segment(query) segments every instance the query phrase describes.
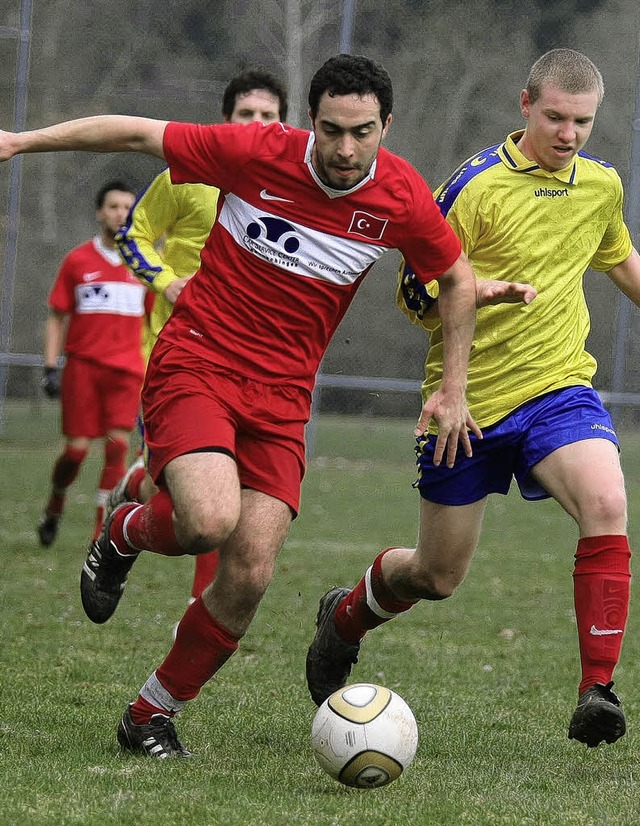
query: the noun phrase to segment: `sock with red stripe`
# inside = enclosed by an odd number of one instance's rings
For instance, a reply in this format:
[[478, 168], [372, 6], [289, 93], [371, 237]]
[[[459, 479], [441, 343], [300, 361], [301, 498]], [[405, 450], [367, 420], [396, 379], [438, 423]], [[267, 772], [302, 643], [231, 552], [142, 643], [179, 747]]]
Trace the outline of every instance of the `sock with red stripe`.
[[336, 631], [346, 641], [355, 643], [362, 639], [366, 632], [386, 622], [399, 614], [408, 611], [416, 602], [400, 602], [384, 582], [382, 571], [382, 559], [387, 552], [394, 549], [389, 548], [381, 552], [360, 581], [338, 606], [335, 613], [334, 620]]
[[580, 538], [578, 543], [573, 574], [574, 582], [574, 601], [578, 633], [582, 672], [579, 694], [597, 682], [605, 685], [612, 679], [613, 671], [619, 660], [623, 637], [628, 614], [630, 589], [630, 552], [627, 535], [605, 535]]
[[152, 714], [158, 713], [173, 715], [182, 709], [187, 700], [194, 699], [208, 680], [221, 668], [237, 649], [239, 640], [208, 613], [200, 597], [187, 608], [179, 624], [175, 641], [171, 650], [162, 664], [143, 686], [137, 699], [131, 707], [131, 717], [137, 725], [148, 723]]

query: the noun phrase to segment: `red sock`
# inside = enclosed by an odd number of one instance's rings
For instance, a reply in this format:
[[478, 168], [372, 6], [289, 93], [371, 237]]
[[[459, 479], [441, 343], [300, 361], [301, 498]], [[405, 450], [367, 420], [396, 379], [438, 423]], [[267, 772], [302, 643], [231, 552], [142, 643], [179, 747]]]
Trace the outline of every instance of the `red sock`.
[[105, 440], [104, 451], [104, 462], [99, 482], [99, 489], [109, 491], [116, 486], [118, 482], [126, 472], [126, 459], [129, 448], [129, 444], [127, 440], [109, 437]]
[[[200, 597], [187, 608], [178, 628], [176, 639], [171, 650], [164, 661], [147, 683], [131, 709], [132, 717], [137, 724], [147, 723], [153, 713], [171, 714], [180, 709], [184, 702], [195, 698], [208, 680], [218, 671], [237, 649], [239, 640], [208, 613]], [[146, 690], [150, 685], [152, 690]]]
[[145, 478], [147, 472], [144, 466], [136, 468], [131, 474], [127, 482], [126, 489], [126, 493], [130, 500], [137, 502], [141, 502], [140, 493], [140, 485]]
[[393, 594], [384, 582], [382, 574], [382, 558], [391, 549], [387, 549], [378, 555], [374, 562], [357, 585], [337, 607], [334, 619], [337, 632], [345, 640], [351, 642], [360, 641], [367, 631], [376, 627], [411, 608], [416, 602], [400, 602]]
[[111, 538], [122, 553], [126, 553], [127, 547], [135, 551], [144, 550], [167, 556], [180, 556], [185, 554], [185, 550], [179, 545], [175, 536], [172, 517], [173, 507], [169, 493], [163, 488], [144, 505], [132, 504], [117, 511], [111, 524], [110, 532]]
[[201, 595], [204, 590], [213, 580], [216, 574], [219, 562], [219, 554], [216, 549], [207, 553], [197, 555], [195, 558], [195, 567], [194, 576], [191, 593], [191, 597], [197, 597]]
[[102, 494], [106, 493], [108, 496], [108, 492], [102, 491], [98, 491], [98, 500], [99, 504], [96, 505], [94, 528], [92, 536], [92, 542], [97, 539], [100, 535], [104, 521], [105, 507], [102, 502], [106, 501]]
[[604, 536], [584, 537], [579, 540], [575, 557], [574, 580], [574, 601], [577, 623], [582, 672], [579, 694], [595, 683], [607, 684], [611, 680], [614, 669], [618, 662], [628, 614], [630, 587], [630, 553], [627, 535], [605, 535]]
[[199, 596], [187, 609], [178, 627], [176, 639], [171, 650], [162, 664], [157, 670], [156, 674], [161, 683], [171, 695], [180, 700], [190, 700], [196, 697], [202, 687], [225, 663], [238, 648], [238, 638], [209, 614]]
[[153, 715], [158, 714], [173, 717], [176, 712], [165, 709], [150, 702], [145, 698], [138, 694], [136, 701], [131, 705], [130, 710], [131, 717], [135, 725], [143, 725], [148, 723]]
[[64, 503], [67, 490], [75, 480], [79, 472], [81, 466], [89, 450], [67, 446], [54, 465], [51, 478], [52, 490], [46, 509], [49, 513], [60, 515], [64, 508]]

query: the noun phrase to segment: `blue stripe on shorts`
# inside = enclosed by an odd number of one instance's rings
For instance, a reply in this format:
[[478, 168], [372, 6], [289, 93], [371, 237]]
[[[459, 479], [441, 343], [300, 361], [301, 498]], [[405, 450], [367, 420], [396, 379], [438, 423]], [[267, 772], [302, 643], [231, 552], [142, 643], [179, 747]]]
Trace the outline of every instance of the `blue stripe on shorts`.
[[530, 469], [555, 450], [565, 445], [591, 438], [604, 438], [618, 445], [618, 441], [611, 418], [595, 390], [589, 387], [575, 386], [554, 391], [524, 404], [498, 423], [483, 430], [484, 439], [480, 440], [471, 434], [473, 457], [467, 458], [459, 447], [454, 468], [447, 468], [444, 462], [439, 468], [432, 464], [437, 436], [431, 435], [417, 439], [416, 453], [419, 476], [414, 484], [423, 498], [440, 504], [453, 505], [469, 504], [479, 500], [491, 493], [507, 494], [513, 478], [517, 481], [522, 497], [528, 500], [549, 499], [549, 494], [530, 475]]

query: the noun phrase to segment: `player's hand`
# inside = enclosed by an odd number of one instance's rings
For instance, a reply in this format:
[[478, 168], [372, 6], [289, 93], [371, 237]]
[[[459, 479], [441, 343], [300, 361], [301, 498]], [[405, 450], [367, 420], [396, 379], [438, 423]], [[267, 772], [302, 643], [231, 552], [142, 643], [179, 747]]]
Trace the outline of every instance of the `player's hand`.
[[0, 130], [0, 162], [8, 160], [13, 157], [16, 153], [13, 146], [13, 141], [14, 133]]
[[58, 367], [44, 367], [43, 374], [41, 381], [41, 385], [48, 398], [58, 398], [60, 394], [60, 375]]
[[420, 418], [414, 431], [415, 437], [420, 437], [426, 432], [430, 420], [434, 419], [437, 425], [438, 431], [436, 446], [434, 453], [434, 465], [439, 466], [445, 457], [447, 467], [454, 467], [458, 444], [462, 447], [466, 456], [471, 457], [473, 452], [470, 440], [469, 433], [473, 433], [477, 438], [482, 438], [482, 432], [469, 413], [464, 395], [458, 392], [448, 392], [439, 388], [430, 397], [423, 407]]
[[527, 305], [531, 303], [537, 295], [537, 290], [529, 284], [523, 283], [478, 279], [476, 282], [476, 304], [477, 308], [504, 303], [523, 303]]
[[173, 281], [165, 288], [164, 293], [165, 298], [173, 305], [184, 288], [186, 283], [194, 276], [190, 275], [184, 277], [178, 278]]

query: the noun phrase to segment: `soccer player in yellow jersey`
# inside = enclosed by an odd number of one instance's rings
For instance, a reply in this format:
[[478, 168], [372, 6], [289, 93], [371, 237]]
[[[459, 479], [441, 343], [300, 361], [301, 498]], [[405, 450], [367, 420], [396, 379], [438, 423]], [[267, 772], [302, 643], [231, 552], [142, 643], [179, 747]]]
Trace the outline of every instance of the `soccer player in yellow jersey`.
[[[469, 366], [467, 396], [471, 416], [483, 430], [482, 441], [472, 435], [473, 457], [458, 456], [453, 467], [434, 462], [433, 435], [416, 430], [421, 514], [417, 549], [392, 548], [380, 553], [355, 589], [334, 588], [321, 599], [316, 634], [307, 657], [307, 679], [313, 699], [319, 703], [346, 682], [365, 633], [424, 599], [439, 600], [450, 596], [466, 575], [479, 537], [488, 493], [507, 493], [514, 476], [525, 499], [554, 498], [577, 523], [579, 533], [573, 576], [582, 675], [568, 736], [591, 747], [616, 741], [626, 732], [625, 716], [612, 686], [628, 613], [630, 571], [625, 488], [614, 425], [591, 384], [597, 363], [584, 347], [590, 324], [583, 288], [583, 274], [588, 267], [604, 272], [636, 305], [640, 305], [640, 261], [622, 217], [623, 190], [618, 174], [609, 164], [583, 152], [604, 92], [600, 72], [587, 57], [571, 49], [555, 49], [542, 56], [533, 66], [519, 102], [527, 127], [465, 162], [433, 196], [458, 235], [479, 279], [524, 280], [537, 289], [537, 299], [529, 304], [502, 304], [480, 308]], [[434, 297], [421, 288], [408, 267], [400, 266], [398, 299], [406, 314], [430, 333], [423, 395], [428, 399], [441, 379], [443, 347], [441, 327], [433, 309]]]
[[[186, 184], [172, 185], [168, 169], [158, 175], [139, 197], [115, 239], [122, 257], [134, 274], [156, 294], [150, 319], [145, 351], [147, 359], [184, 286], [200, 265], [200, 252], [215, 220], [219, 189], [203, 184]], [[273, 122], [286, 120], [288, 106], [286, 89], [272, 74], [261, 69], [251, 69], [234, 76], [225, 88], [222, 104], [223, 121], [230, 123]], [[107, 507], [108, 514], [118, 505], [126, 501], [146, 502], [158, 490], [140, 458], [130, 468], [110, 495]], [[215, 576], [218, 557], [217, 550], [196, 556], [191, 600], [196, 599]], [[161, 241], [163, 250], [158, 251], [157, 246]]]

